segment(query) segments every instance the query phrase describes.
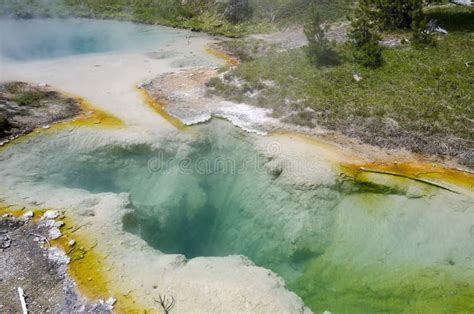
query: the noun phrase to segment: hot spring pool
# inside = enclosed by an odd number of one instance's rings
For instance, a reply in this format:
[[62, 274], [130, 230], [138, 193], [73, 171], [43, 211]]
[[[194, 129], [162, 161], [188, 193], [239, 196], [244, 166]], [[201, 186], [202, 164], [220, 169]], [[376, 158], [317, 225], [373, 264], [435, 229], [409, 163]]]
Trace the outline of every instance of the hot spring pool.
[[49, 186], [52, 194], [56, 188], [79, 189], [93, 194], [105, 192], [129, 193], [133, 211], [122, 218], [123, 229], [141, 237], [151, 246], [165, 253], [180, 253], [187, 257], [245, 255], [258, 265], [271, 269], [283, 277], [291, 290], [303, 298], [307, 306], [317, 313], [329, 309], [337, 313], [414, 312], [454, 312], [474, 310], [474, 210], [471, 196], [460, 195], [416, 182], [407, 182], [421, 192], [416, 196], [374, 185], [360, 184], [342, 176], [329, 184], [299, 185], [291, 182], [286, 175], [269, 167], [273, 159], [255, 150], [254, 137], [244, 134], [222, 120], [193, 128], [197, 135], [184, 140], [162, 140], [159, 145], [123, 143], [119, 141], [100, 145], [85, 145], [85, 143], [101, 141], [84, 134], [77, 146], [66, 136], [60, 134], [37, 138], [29, 143], [16, 145], [4, 153], [0, 161], [1, 175], [40, 186]]
[[56, 58], [96, 53], [126, 52], [145, 51], [165, 46], [175, 41], [177, 37], [186, 37], [190, 32], [164, 27], [113, 21], [82, 19], [74, 19], [30, 19], [26, 20], [10, 19], [0, 19], [0, 57], [15, 61], [24, 61]]

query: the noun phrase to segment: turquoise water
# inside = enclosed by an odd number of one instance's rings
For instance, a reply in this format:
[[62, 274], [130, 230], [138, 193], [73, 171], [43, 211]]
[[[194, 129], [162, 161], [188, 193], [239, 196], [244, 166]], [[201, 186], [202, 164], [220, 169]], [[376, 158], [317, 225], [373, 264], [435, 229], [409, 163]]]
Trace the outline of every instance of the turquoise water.
[[152, 26], [122, 22], [81, 19], [32, 19], [26, 20], [0, 19], [0, 56], [7, 59], [21, 61], [58, 58], [95, 53], [154, 50], [164, 46], [174, 41], [177, 36], [185, 36], [183, 32], [169, 28]]
[[306, 305], [316, 312], [330, 310], [336, 313], [419, 313], [474, 312], [474, 212], [472, 196], [459, 195], [413, 182], [426, 196], [408, 197], [402, 192], [374, 185], [370, 189], [342, 177], [331, 185], [298, 186], [285, 179], [285, 173], [275, 174], [264, 166], [271, 161], [255, 152], [252, 138], [223, 121], [214, 121], [193, 129], [196, 135], [187, 139], [163, 141], [158, 149], [144, 144], [137, 145], [116, 143], [92, 149], [75, 150], [65, 137], [53, 138], [14, 147], [29, 153], [21, 158], [4, 158], [0, 164], [5, 169], [20, 169], [18, 163], [25, 167], [25, 180], [34, 180], [35, 184], [47, 183], [63, 187], [84, 189], [93, 193], [104, 192], [129, 192], [134, 212], [123, 217], [123, 226], [126, 231], [139, 235], [153, 247], [167, 253], [180, 253], [190, 258], [198, 256], [224, 256], [232, 254], [246, 255], [258, 265], [272, 269], [285, 279], [290, 289], [303, 298]]

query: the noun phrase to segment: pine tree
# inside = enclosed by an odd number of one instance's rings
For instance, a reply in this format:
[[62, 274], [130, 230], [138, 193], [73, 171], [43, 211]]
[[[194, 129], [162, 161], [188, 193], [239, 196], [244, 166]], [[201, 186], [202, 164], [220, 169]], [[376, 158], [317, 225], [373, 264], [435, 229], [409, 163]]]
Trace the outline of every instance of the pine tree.
[[411, 12], [412, 20], [411, 28], [413, 33], [412, 36], [412, 41], [414, 48], [436, 47], [437, 43], [435, 36], [432, 34], [428, 33], [427, 28], [427, 22], [426, 17], [424, 14], [421, 6], [420, 6]]
[[332, 47], [328, 39], [326, 38], [325, 31], [322, 25], [322, 20], [319, 11], [318, 11], [314, 2], [312, 2], [309, 10], [310, 14], [308, 22], [304, 25], [304, 30], [308, 43], [307, 47], [305, 49], [307, 55], [311, 63], [315, 65], [336, 65], [340, 63], [339, 57]]
[[356, 61], [366, 67], [375, 68], [381, 66], [383, 62], [382, 48], [379, 42], [381, 38], [377, 31], [377, 25], [374, 19], [374, 12], [371, 7], [370, 0], [360, 0], [358, 6], [355, 11], [354, 16], [351, 21], [351, 25], [352, 29], [349, 34], [349, 38], [353, 47], [354, 57]]
[[423, 6], [423, 0], [374, 0], [373, 2], [375, 3], [378, 9], [378, 13], [382, 26], [386, 29], [406, 28], [410, 28], [413, 20], [412, 12]]
[[249, 0], [229, 0], [229, 1], [225, 10], [224, 15], [227, 20], [232, 23], [235, 24], [239, 23], [249, 18], [252, 14], [252, 10], [249, 4]]

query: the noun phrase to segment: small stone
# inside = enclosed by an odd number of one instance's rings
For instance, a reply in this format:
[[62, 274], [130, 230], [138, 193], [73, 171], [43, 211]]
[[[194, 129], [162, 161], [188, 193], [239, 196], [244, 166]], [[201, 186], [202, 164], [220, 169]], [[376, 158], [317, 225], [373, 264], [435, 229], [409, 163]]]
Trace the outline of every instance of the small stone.
[[115, 299], [117, 298], [111, 297], [110, 298], [106, 300], [106, 304], [112, 306], [116, 303], [117, 300]]
[[55, 240], [62, 236], [62, 235], [61, 231], [57, 228], [53, 228], [49, 230], [48, 235], [48, 239], [51, 240]]
[[41, 128], [45, 129], [49, 129], [50, 127], [50, 125], [46, 125]]
[[5, 235], [0, 236], [0, 251], [2, 251], [10, 247], [11, 245], [12, 240], [10, 236], [7, 234], [3, 234]]
[[29, 211], [27, 212], [21, 216], [21, 218], [29, 220], [29, 219], [33, 218], [34, 214], [33, 211]]
[[48, 249], [48, 259], [57, 264], [69, 264], [70, 260], [70, 258], [66, 255], [65, 251], [64, 253], [61, 249], [54, 247], [52, 247]]
[[88, 277], [87, 279], [88, 281], [92, 281], [92, 277]]
[[57, 211], [47, 210], [49, 211], [46, 211], [43, 215], [41, 219], [55, 219], [59, 217], [59, 212]]
[[64, 224], [64, 222], [63, 221], [47, 220], [43, 220], [39, 222], [38, 226], [42, 228], [61, 228]]
[[363, 80], [363, 78], [360, 74], [356, 73], [354, 74], [353, 75], [353, 79], [357, 82], [359, 82]]
[[76, 241], [75, 240], [71, 240], [68, 242], [68, 246], [71, 247], [75, 245], [76, 243]]

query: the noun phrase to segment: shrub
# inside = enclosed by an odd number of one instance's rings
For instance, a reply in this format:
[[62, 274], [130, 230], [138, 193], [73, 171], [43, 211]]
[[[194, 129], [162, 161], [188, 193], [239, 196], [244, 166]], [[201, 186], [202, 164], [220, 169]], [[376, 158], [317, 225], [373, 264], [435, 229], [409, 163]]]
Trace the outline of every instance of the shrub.
[[43, 98], [47, 97], [47, 93], [40, 91], [24, 91], [26, 92], [22, 92], [16, 96], [15, 96], [14, 100], [21, 106], [39, 106], [40, 102]]
[[0, 135], [2, 135], [6, 134], [6, 132], [10, 130], [12, 126], [11, 125], [7, 118], [6, 118], [1, 115], [0, 116]]
[[305, 24], [304, 28], [304, 32], [308, 41], [308, 45], [305, 49], [308, 57], [311, 63], [317, 65], [336, 65], [340, 63], [339, 58], [337, 54], [330, 45], [330, 41], [326, 38], [324, 29], [322, 26], [322, 22], [320, 14], [316, 7], [316, 6], [313, 2], [310, 7], [310, 14], [309, 21]]
[[235, 24], [239, 23], [247, 19], [251, 16], [252, 12], [251, 8], [249, 5], [248, 0], [230, 0], [226, 9], [225, 10], [224, 15], [227, 20], [232, 23]]
[[412, 37], [412, 42], [414, 47], [418, 49], [428, 47], [435, 47], [437, 43], [435, 36], [427, 31], [427, 20], [423, 12], [421, 7], [420, 7], [410, 13], [412, 14], [412, 23], [411, 27], [413, 32]]
[[378, 16], [382, 25], [384, 29], [409, 28], [412, 26], [413, 18], [413, 12], [417, 11], [422, 9], [423, 5], [423, 0], [373, 0], [373, 1], [378, 9]]
[[376, 24], [374, 20], [374, 16], [369, 0], [361, 0], [355, 11], [353, 18], [351, 20], [351, 24], [352, 28], [349, 34], [349, 38], [353, 47], [354, 57], [357, 62], [366, 67], [373, 68], [381, 66], [383, 62], [382, 48], [379, 42], [381, 38], [377, 31]]

